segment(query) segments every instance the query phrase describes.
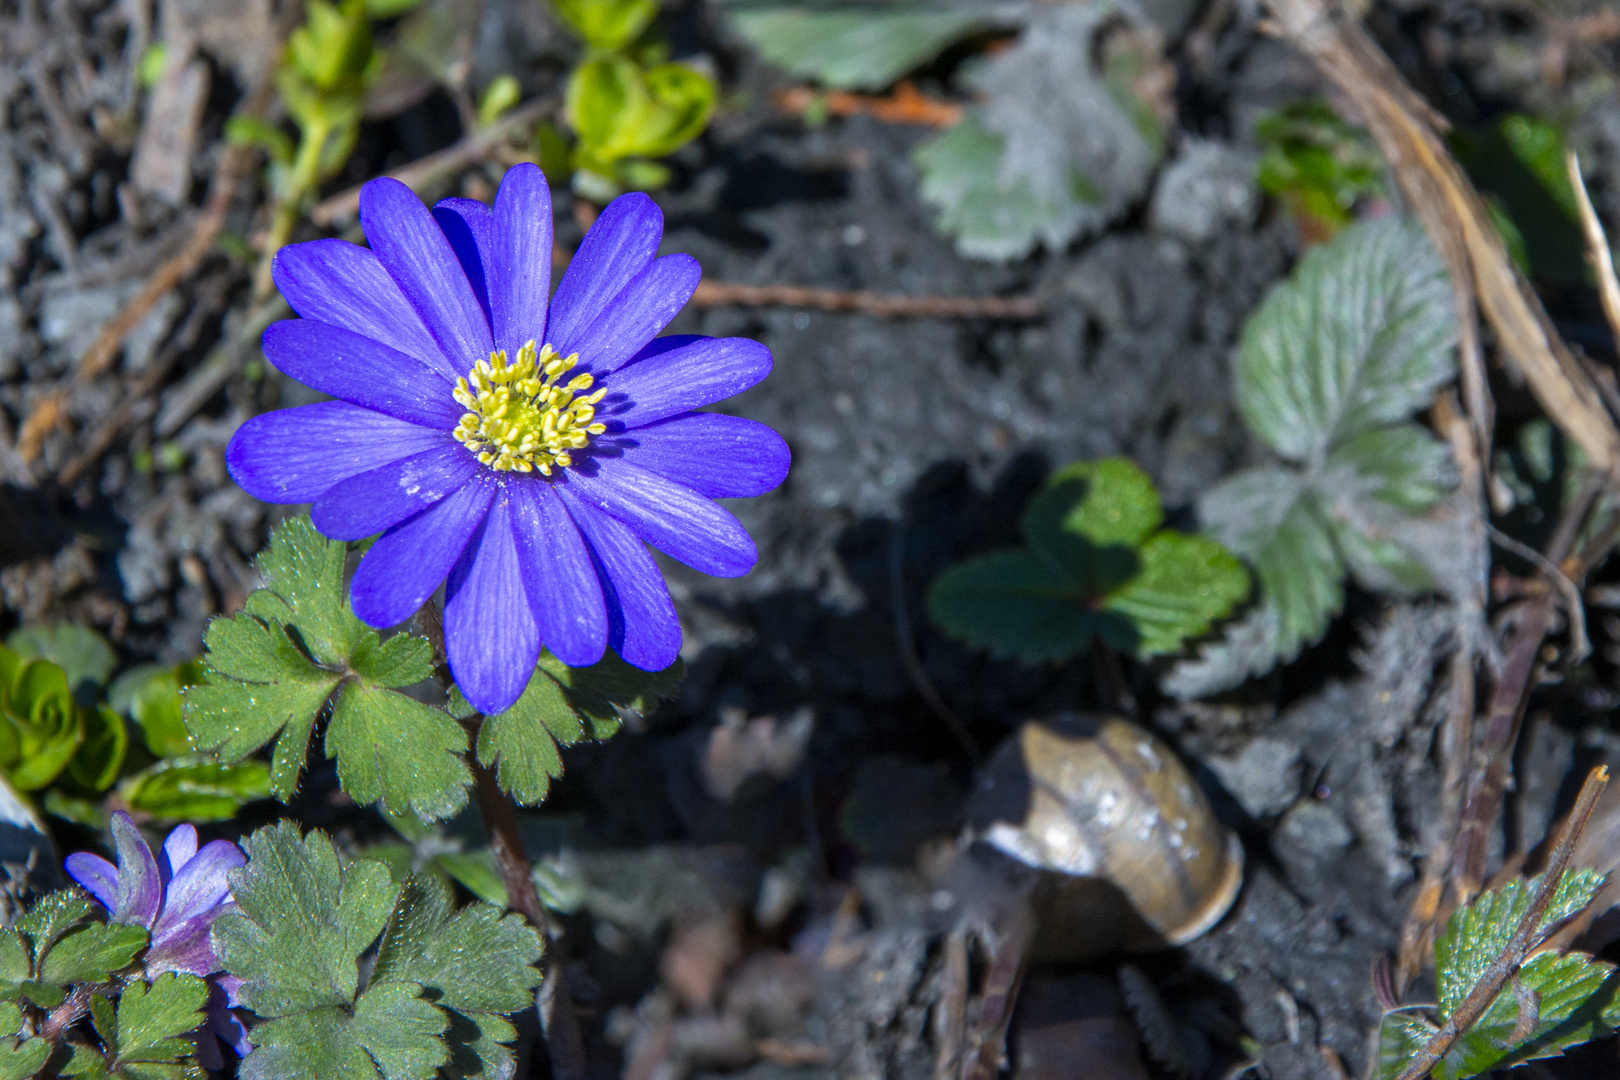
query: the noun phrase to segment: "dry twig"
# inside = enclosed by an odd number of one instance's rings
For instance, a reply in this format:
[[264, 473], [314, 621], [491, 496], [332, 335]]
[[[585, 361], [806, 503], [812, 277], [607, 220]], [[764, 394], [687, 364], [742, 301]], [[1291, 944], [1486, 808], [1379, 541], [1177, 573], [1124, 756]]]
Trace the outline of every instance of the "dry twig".
[[[1566, 155], [1566, 168], [1571, 186], [1576, 196], [1587, 246], [1587, 254], [1598, 281], [1600, 296], [1605, 314], [1617, 342], [1620, 343], [1620, 281], [1617, 277], [1612, 254], [1601, 223], [1590, 199], [1576, 154], [1570, 150]], [[1620, 21], [1620, 12], [1615, 17]]]
[[816, 91], [806, 87], [790, 87], [777, 92], [772, 100], [783, 111], [801, 115], [819, 106], [829, 115], [840, 117], [866, 115], [884, 123], [907, 124], [947, 128], [959, 122], [964, 111], [961, 105], [928, 97], [920, 93], [910, 81], [901, 81], [889, 95], [877, 96], [838, 91]]
[[1044, 315], [1044, 304], [1033, 296], [998, 297], [906, 296], [794, 286], [759, 286], [706, 280], [700, 283], [690, 302], [696, 307], [737, 306], [778, 306], [841, 312], [853, 312], [881, 318], [932, 318], [949, 319], [978, 318], [1017, 321], [1038, 319]]
[[[1428, 230], [1455, 277], [1470, 281], [1481, 309], [1495, 332], [1505, 359], [1524, 375], [1530, 388], [1551, 419], [1585, 451], [1592, 466], [1609, 477], [1620, 477], [1620, 434], [1591, 379], [1559, 337], [1527, 280], [1512, 262], [1485, 205], [1439, 136], [1447, 124], [1420, 98], [1361, 27], [1329, 10], [1325, 0], [1267, 0], [1280, 28], [1358, 108], [1390, 164], [1403, 193]], [[1462, 378], [1465, 402], [1480, 442], [1482, 460], [1489, 460], [1488, 396], [1482, 365], [1464, 349]]]
[[[514, 132], [541, 119], [557, 107], [559, 99], [547, 95], [517, 107], [488, 128], [467, 135], [450, 147], [417, 160], [387, 175], [404, 183], [420, 195], [442, 183], [457, 172], [486, 158]], [[319, 203], [310, 214], [311, 219], [317, 226], [328, 227], [348, 221], [358, 214], [361, 184]]]
[[1609, 779], [1607, 766], [1597, 766], [1587, 777], [1526, 912], [1501, 952], [1437, 1032], [1403, 1070], [1397, 1080], [1422, 1080], [1468, 1030], [1480, 1019], [1508, 982], [1516, 974], [1530, 952], [1545, 936], [1541, 924], [1546, 909], [1563, 877], [1575, 847]]

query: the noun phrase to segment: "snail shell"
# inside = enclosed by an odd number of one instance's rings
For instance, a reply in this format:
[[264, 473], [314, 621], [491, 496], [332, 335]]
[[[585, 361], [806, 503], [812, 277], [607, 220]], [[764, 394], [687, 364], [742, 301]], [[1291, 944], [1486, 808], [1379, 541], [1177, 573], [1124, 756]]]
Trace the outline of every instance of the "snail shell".
[[[1045, 722], [1027, 722], [1003, 744], [985, 770], [971, 818], [983, 840], [1026, 865], [1057, 873], [1046, 891], [1042, 921], [1050, 924], [1055, 914], [1073, 930], [1112, 948], [1137, 949], [1188, 942], [1214, 926], [1232, 905], [1242, 882], [1243, 852], [1237, 838], [1217, 822], [1203, 794], [1171, 750], [1151, 734], [1120, 719], [1094, 719], [1065, 714]], [[1105, 909], [1122, 896], [1132, 910], [1126, 915]], [[1095, 942], [1077, 951], [1094, 951]]]

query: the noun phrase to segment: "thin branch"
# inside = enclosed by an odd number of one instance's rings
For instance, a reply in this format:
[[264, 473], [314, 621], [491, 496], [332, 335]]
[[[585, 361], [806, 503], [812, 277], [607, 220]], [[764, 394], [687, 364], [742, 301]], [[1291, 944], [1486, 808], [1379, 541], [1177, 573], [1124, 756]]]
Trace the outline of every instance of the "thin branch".
[[1541, 923], [1546, 910], [1562, 880], [1576, 845], [1609, 779], [1607, 766], [1598, 766], [1588, 775], [1525, 913], [1501, 952], [1475, 984], [1467, 996], [1400, 1074], [1397, 1080], [1421, 1080], [1480, 1019], [1506, 985], [1518, 972], [1529, 953], [1545, 936]]
[[993, 297], [885, 295], [866, 291], [848, 291], [796, 286], [760, 286], [703, 280], [690, 300], [695, 307], [740, 306], [777, 306], [840, 312], [852, 312], [884, 318], [990, 319], [1012, 321], [1036, 320], [1045, 316], [1045, 305], [1034, 296]]
[[[517, 107], [489, 127], [465, 136], [450, 147], [417, 160], [386, 175], [403, 182], [419, 195], [443, 182], [461, 170], [486, 158], [513, 132], [537, 121], [556, 109], [560, 101], [554, 96], [544, 96]], [[361, 188], [365, 185], [358, 185], [318, 204], [311, 213], [311, 220], [318, 226], [327, 227], [346, 222], [358, 214]]]
[[901, 518], [892, 526], [889, 554], [890, 597], [896, 634], [902, 661], [919, 695], [945, 725], [976, 767], [982, 760], [981, 751], [962, 720], [949, 706], [929, 676], [917, 653], [911, 627], [903, 576], [904, 546], [907, 518], [903, 512]]
[[1575, 585], [1559, 566], [1533, 548], [1518, 541], [1493, 526], [1487, 526], [1493, 543], [1537, 565], [1563, 596], [1570, 620], [1571, 647], [1568, 662], [1574, 665], [1592, 652], [1586, 630], [1584, 610], [1579, 591]]
[[1572, 150], [1566, 152], [1565, 163], [1571, 186], [1576, 196], [1587, 247], [1588, 258], [1598, 279], [1600, 296], [1605, 314], [1618, 345], [1620, 345], [1620, 281], [1617, 277], [1611, 250], [1588, 193], [1576, 153]]

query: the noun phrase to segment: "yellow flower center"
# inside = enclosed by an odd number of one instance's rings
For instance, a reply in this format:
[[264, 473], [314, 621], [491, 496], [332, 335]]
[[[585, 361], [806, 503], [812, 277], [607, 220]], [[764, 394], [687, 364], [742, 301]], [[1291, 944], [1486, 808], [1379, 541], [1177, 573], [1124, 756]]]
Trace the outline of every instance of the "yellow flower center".
[[480, 360], [466, 378], [459, 379], [453, 397], [467, 409], [453, 433], [484, 464], [501, 471], [552, 473], [553, 468], [569, 466], [573, 452], [588, 446], [590, 436], [604, 433], [606, 425], [594, 421], [595, 407], [606, 393], [605, 387], [587, 395], [595, 380], [586, 372], [564, 382], [563, 377], [579, 362], [577, 353], [564, 358], [548, 343], [538, 353], [532, 339], [521, 348], [511, 364], [504, 349], [493, 352], [488, 360]]

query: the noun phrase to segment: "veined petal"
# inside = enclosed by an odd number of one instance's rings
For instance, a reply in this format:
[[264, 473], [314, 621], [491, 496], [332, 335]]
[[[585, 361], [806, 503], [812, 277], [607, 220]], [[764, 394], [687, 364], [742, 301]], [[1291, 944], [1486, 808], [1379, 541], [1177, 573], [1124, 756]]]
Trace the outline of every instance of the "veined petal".
[[211, 929], [219, 914], [217, 909], [168, 927], [161, 940], [155, 933], [151, 946], [145, 955], [144, 962], [148, 975], [153, 976], [165, 971], [176, 971], [200, 976], [212, 973], [219, 966], [211, 943]]
[[193, 858], [197, 850], [197, 834], [194, 826], [183, 822], [169, 833], [162, 845], [163, 857], [160, 863], [165, 882], [171, 880], [180, 869]]
[[420, 608], [444, 580], [487, 513], [495, 486], [481, 479], [465, 485], [444, 500], [405, 521], [378, 539], [365, 554], [351, 584], [351, 603], [357, 617], [372, 627], [385, 628], [402, 622]]
[[512, 493], [512, 525], [522, 577], [542, 642], [559, 660], [572, 667], [590, 666], [601, 659], [607, 644], [608, 618], [601, 585], [587, 547], [567, 509], [547, 481], [509, 483], [507, 490]]
[[771, 354], [763, 344], [744, 338], [703, 339], [634, 362], [602, 380], [607, 392], [597, 416], [626, 428], [639, 427], [708, 405], [740, 393], [762, 380], [771, 371]]
[[465, 372], [449, 363], [418, 315], [372, 251], [340, 239], [323, 239], [285, 246], [274, 257], [272, 274], [276, 284], [294, 311], [305, 318], [341, 327], [385, 343], [453, 379]]
[[570, 351], [579, 350], [583, 367], [598, 373], [612, 372], [627, 363], [675, 317], [691, 297], [701, 279], [701, 269], [696, 259], [683, 253], [659, 257], [627, 284], [623, 290], [579, 337], [578, 343]]
[[583, 499], [625, 524], [642, 539], [692, 568], [719, 577], [738, 577], [750, 571], [757, 560], [757, 549], [746, 531], [728, 511], [690, 489], [620, 458], [594, 457], [570, 470], [568, 487]]
[[757, 496], [773, 489], [786, 478], [792, 457], [785, 441], [772, 428], [751, 420], [719, 413], [689, 413], [628, 431], [608, 440], [622, 449], [624, 459], [711, 498]]
[[168, 885], [163, 911], [152, 929], [154, 942], [162, 938], [178, 924], [219, 908], [231, 895], [227, 876], [228, 872], [245, 864], [245, 857], [235, 844], [225, 840], [215, 840], [206, 845], [177, 871]]
[[270, 503], [311, 503], [336, 483], [355, 475], [435, 447], [458, 444], [444, 431], [421, 426], [344, 402], [331, 401], [275, 411], [249, 419], [233, 435], [226, 452], [226, 464], [233, 479], [254, 497]]
[[334, 540], [359, 540], [386, 530], [464, 487], [480, 469], [476, 458], [460, 445], [452, 442], [347, 478], [327, 490], [312, 506], [311, 519], [319, 531]]
[[584, 338], [584, 333], [628, 283], [653, 260], [662, 237], [663, 219], [661, 211], [649, 197], [639, 192], [626, 194], [612, 201], [598, 216], [568, 266], [551, 305], [546, 339], [565, 356], [576, 350]]
[[163, 894], [163, 885], [155, 859], [148, 844], [126, 812], [118, 811], [111, 816], [110, 827], [118, 858], [117, 888], [111, 918], [113, 922], [151, 927], [158, 914]]
[[90, 853], [80, 852], [69, 855], [65, 861], [65, 867], [69, 875], [95, 897], [109, 912], [114, 909], [117, 899], [118, 872], [111, 862]]
[[386, 176], [368, 182], [361, 190], [360, 215], [365, 234], [381, 262], [436, 341], [453, 370], [463, 371], [477, 360], [487, 358], [493, 348], [489, 325], [475, 294], [447, 239], [425, 206], [405, 184]]
[[454, 385], [422, 363], [379, 342], [344, 329], [306, 319], [278, 321], [266, 330], [262, 342], [265, 355], [281, 372], [323, 393], [409, 422], [451, 430], [465, 410], [453, 399]]
[[494, 224], [494, 216], [489, 206], [481, 201], [462, 198], [447, 198], [434, 205], [432, 215], [449, 242], [487, 319], [490, 313], [489, 285]]
[[495, 230], [490, 252], [494, 278], [490, 292], [490, 309], [496, 347], [514, 355], [528, 340], [545, 343], [553, 241], [552, 199], [543, 172], [533, 164], [521, 163], [506, 171], [494, 203]]
[[533, 673], [541, 645], [540, 632], [528, 602], [513, 533], [509, 497], [497, 494], [480, 530], [463, 551], [448, 577], [444, 615], [446, 654], [455, 682], [469, 703], [485, 715], [502, 711], [519, 698]]
[[578, 497], [572, 485], [564, 484], [556, 488], [592, 552], [603, 589], [609, 620], [608, 645], [631, 665], [650, 671], [663, 670], [678, 658], [683, 635], [666, 582], [645, 545], [628, 528]]

